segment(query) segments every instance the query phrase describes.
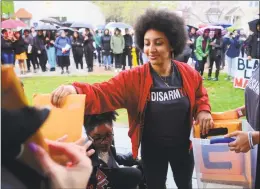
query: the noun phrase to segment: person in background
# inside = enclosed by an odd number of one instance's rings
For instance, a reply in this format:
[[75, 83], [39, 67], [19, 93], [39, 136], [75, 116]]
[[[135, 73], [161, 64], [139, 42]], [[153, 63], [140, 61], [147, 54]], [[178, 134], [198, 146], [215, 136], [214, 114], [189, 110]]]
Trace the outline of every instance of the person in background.
[[258, 23], [256, 25], [256, 32], [251, 35], [248, 40], [248, 59], [251, 60], [252, 58], [255, 59], [260, 59], [260, 21], [258, 21]]
[[30, 70], [32, 64], [33, 68], [35, 74], [37, 72], [35, 63], [33, 55], [33, 38], [30, 34], [28, 29], [26, 29], [24, 30], [24, 34], [23, 38], [25, 43], [26, 50], [27, 60], [26, 59], [27, 63], [27, 72], [30, 72]]
[[123, 61], [122, 57], [123, 53], [123, 49], [125, 48], [125, 42], [124, 38], [121, 34], [121, 32], [119, 28], [116, 28], [114, 34], [111, 38], [110, 44], [112, 52], [113, 52], [115, 60], [115, 73], [120, 72], [120, 71], [122, 68], [122, 61]]
[[110, 70], [111, 68], [111, 63], [112, 65], [111, 58], [111, 49], [110, 45], [111, 37], [109, 33], [109, 30], [107, 29], [105, 29], [104, 34], [101, 38], [101, 45], [103, 58], [103, 62], [105, 66], [105, 70]]
[[82, 71], [83, 69], [83, 60], [84, 46], [83, 48], [84, 44], [83, 37], [79, 35], [80, 34], [76, 31], [74, 31], [72, 38], [72, 50], [74, 61], [76, 65], [76, 69], [78, 70], [79, 68], [79, 64], [81, 69]]
[[101, 68], [102, 61], [102, 57], [101, 52], [102, 54], [101, 50], [102, 52], [101, 47], [101, 41], [102, 31], [100, 30], [96, 30], [96, 35], [95, 33], [94, 39], [96, 47], [97, 54], [98, 58], [99, 65]]
[[33, 38], [33, 47], [35, 50], [35, 62], [38, 62], [37, 58], [38, 60], [39, 58], [39, 61], [42, 72], [46, 72], [47, 71], [46, 67], [47, 61], [48, 57], [47, 59], [47, 54], [46, 52], [44, 39], [43, 32], [44, 31], [41, 30], [37, 31], [37, 35]]
[[229, 46], [226, 53], [227, 57], [228, 67], [228, 78], [227, 76], [226, 80], [230, 80], [233, 81], [235, 67], [238, 65], [235, 65], [235, 60], [237, 56], [238, 58], [240, 54], [240, 50], [241, 44], [239, 40], [240, 34], [239, 36], [239, 31], [234, 30], [232, 34], [231, 32], [229, 38], [227, 38], [227, 43]]
[[130, 68], [131, 70], [132, 66], [132, 51], [133, 39], [131, 35], [129, 34], [129, 30], [127, 27], [125, 30], [125, 35], [122, 37], [124, 37], [125, 45], [123, 52], [122, 58], [123, 68], [122, 70], [125, 70], [126, 64], [126, 55], [128, 58], [128, 65]]
[[[62, 100], [67, 96], [71, 94], [86, 94], [85, 111], [87, 115], [99, 114], [123, 108], [127, 109], [129, 120], [129, 136], [131, 137], [133, 158], [137, 158], [140, 145], [142, 162], [145, 178], [149, 189], [163, 189], [165, 185], [169, 162], [170, 163], [176, 184], [178, 188], [187, 189], [192, 189], [192, 177], [194, 166], [194, 159], [189, 138], [194, 119], [200, 125], [202, 134], [206, 134], [214, 126], [207, 91], [203, 86], [203, 82], [202, 78], [198, 72], [188, 65], [177, 61], [173, 60], [173, 56], [178, 56], [184, 49], [186, 38], [183, 19], [171, 11], [163, 9], [155, 10], [149, 9], [137, 19], [135, 27], [135, 37], [137, 46], [149, 57], [149, 63], [142, 65], [130, 70], [126, 70], [120, 73], [109, 80], [102, 83], [89, 84], [76, 82], [71, 85], [63, 85], [54, 90], [51, 95], [51, 102], [55, 107], [60, 107]], [[159, 94], [164, 94], [163, 97]]]
[[13, 44], [14, 48], [15, 55], [15, 59], [18, 60], [19, 68], [20, 68], [20, 72], [22, 75], [26, 73], [25, 62], [26, 58], [27, 60], [26, 49], [26, 44], [24, 40], [20, 34], [20, 32], [16, 31], [14, 34], [15, 39], [16, 39]]
[[241, 49], [241, 57], [244, 58], [245, 54], [246, 47], [247, 45], [247, 40], [246, 42], [247, 37], [244, 31], [244, 30], [239, 31], [241, 32], [240, 35], [241, 33], [240, 37]]
[[[208, 74], [208, 80], [217, 81], [218, 81], [219, 74], [220, 70], [221, 60], [223, 41], [221, 34], [221, 30], [217, 29], [216, 28], [214, 35], [214, 37], [210, 40], [210, 44], [209, 57], [210, 62]], [[211, 76], [214, 63], [215, 62], [216, 67], [215, 78], [212, 79]]]
[[8, 30], [4, 29], [2, 31], [1, 43], [1, 64], [4, 64], [13, 65], [14, 61], [15, 61], [14, 54], [14, 48], [13, 43], [15, 39], [8, 34]]
[[84, 47], [85, 57], [88, 69], [88, 72], [93, 72], [93, 63], [94, 59], [93, 54], [95, 49], [93, 45], [94, 39], [92, 34], [91, 33], [89, 28], [86, 28], [85, 30], [85, 34], [83, 40], [84, 38]]
[[[111, 49], [111, 65], [113, 68], [114, 64], [114, 55]], [[113, 34], [113, 33], [110, 29], [109, 33], [112, 38]]]
[[64, 74], [64, 69], [66, 66], [66, 73], [69, 74], [70, 58], [69, 59], [71, 46], [71, 41], [66, 35], [64, 30], [61, 30], [60, 32], [60, 36], [56, 39], [54, 45], [56, 49], [56, 55], [58, 60], [58, 64], [61, 68], [61, 74]]
[[56, 70], [56, 50], [54, 46], [54, 43], [55, 39], [54, 35], [52, 31], [47, 31], [46, 33], [45, 40], [45, 44], [48, 60], [48, 62], [50, 66], [50, 70], [51, 72]]
[[196, 62], [196, 58], [194, 53], [196, 45], [196, 43], [195, 43], [198, 36], [196, 34], [196, 29], [193, 27], [191, 27], [189, 33], [188, 32], [189, 38], [190, 44], [189, 44], [191, 49], [192, 49], [191, 55], [192, 61], [192, 63], [194, 59]]
[[30, 33], [33, 38], [37, 36], [37, 32], [36, 32], [34, 27], [31, 27], [30, 31], [32, 31]]
[[[118, 114], [114, 111], [112, 112], [107, 112], [102, 114], [90, 115], [86, 115], [84, 119], [84, 125], [88, 138], [93, 141], [93, 146], [95, 150], [95, 154], [96, 158], [92, 158], [93, 171], [87, 188], [96, 188], [97, 186], [116, 189], [132, 189], [137, 187], [141, 180], [142, 176], [142, 172], [138, 169], [131, 166], [138, 165], [137, 161], [133, 160], [132, 153], [129, 153], [124, 155], [116, 152], [116, 148], [112, 145], [114, 137], [113, 136], [113, 121], [116, 121], [116, 117]], [[98, 179], [102, 174], [106, 179]]]
[[210, 43], [209, 35], [210, 31], [209, 29], [205, 29], [202, 36], [199, 36], [196, 41], [196, 46], [195, 55], [198, 62], [198, 66], [196, 66], [196, 70], [200, 73], [203, 78], [203, 81], [205, 78], [203, 76], [205, 64], [206, 64], [209, 53], [209, 41]]

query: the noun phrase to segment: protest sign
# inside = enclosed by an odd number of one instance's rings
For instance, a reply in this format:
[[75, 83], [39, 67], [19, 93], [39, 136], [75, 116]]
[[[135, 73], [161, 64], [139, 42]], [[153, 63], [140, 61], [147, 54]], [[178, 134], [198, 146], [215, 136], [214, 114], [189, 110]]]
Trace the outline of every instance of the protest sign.
[[259, 59], [253, 59], [249, 60], [246, 58], [237, 57], [234, 62], [234, 63], [232, 66], [236, 67], [234, 69], [234, 79], [233, 86], [236, 88], [246, 89], [245, 88], [248, 82], [251, 77], [253, 72], [255, 69], [259, 64]]

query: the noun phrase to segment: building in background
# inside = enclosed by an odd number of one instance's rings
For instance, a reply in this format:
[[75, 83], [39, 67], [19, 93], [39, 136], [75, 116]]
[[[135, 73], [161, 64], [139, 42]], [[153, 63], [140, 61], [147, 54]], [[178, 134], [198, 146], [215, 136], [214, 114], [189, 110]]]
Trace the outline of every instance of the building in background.
[[15, 17], [20, 20], [26, 24], [27, 24], [28, 27], [32, 26], [31, 25], [32, 14], [25, 9], [24, 8], [20, 8], [15, 14]]

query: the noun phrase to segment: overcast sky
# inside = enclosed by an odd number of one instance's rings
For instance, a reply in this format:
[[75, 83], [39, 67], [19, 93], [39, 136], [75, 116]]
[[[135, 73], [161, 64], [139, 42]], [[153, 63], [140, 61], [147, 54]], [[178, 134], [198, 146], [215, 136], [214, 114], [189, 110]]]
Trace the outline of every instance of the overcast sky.
[[42, 18], [54, 16], [66, 16], [68, 21], [89, 22], [94, 25], [103, 24], [104, 24], [105, 20], [103, 15], [97, 6], [93, 5], [91, 2], [83, 1], [14, 1], [15, 11], [16, 12], [19, 8], [24, 8], [28, 11], [33, 15], [33, 22], [38, 20]]

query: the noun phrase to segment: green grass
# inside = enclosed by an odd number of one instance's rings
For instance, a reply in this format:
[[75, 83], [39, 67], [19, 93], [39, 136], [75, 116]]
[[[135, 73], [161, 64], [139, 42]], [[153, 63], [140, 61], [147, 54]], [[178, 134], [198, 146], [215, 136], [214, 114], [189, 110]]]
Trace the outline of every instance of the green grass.
[[[210, 81], [204, 81], [204, 85], [207, 89], [209, 95], [212, 111], [219, 112], [235, 108], [244, 105], [244, 90], [238, 89], [233, 88], [232, 83], [224, 80], [226, 75], [222, 74], [220, 77], [220, 81], [216, 82]], [[93, 75], [85, 77], [74, 76], [66, 77], [41, 77], [25, 78], [23, 79], [25, 90], [26, 95], [30, 103], [32, 103], [32, 98], [33, 94], [38, 93], [49, 93], [62, 84], [69, 84], [75, 81], [82, 82], [93, 83], [105, 81], [112, 77], [108, 75]], [[127, 118], [127, 113], [125, 109], [117, 110], [119, 114], [118, 121], [119, 123], [123, 123], [127, 124], [128, 116]]]

